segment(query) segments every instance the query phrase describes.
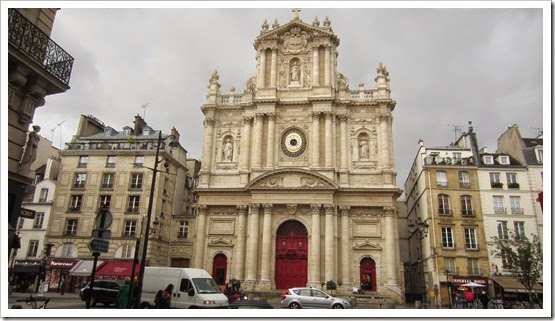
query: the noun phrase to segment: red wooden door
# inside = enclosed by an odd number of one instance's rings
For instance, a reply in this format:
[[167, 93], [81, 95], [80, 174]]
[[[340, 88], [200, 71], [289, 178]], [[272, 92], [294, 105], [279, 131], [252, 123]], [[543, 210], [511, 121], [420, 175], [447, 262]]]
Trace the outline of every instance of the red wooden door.
[[227, 257], [223, 254], [217, 254], [214, 258], [213, 264], [212, 275], [214, 279], [218, 285], [223, 285], [225, 284], [227, 268]]
[[276, 289], [287, 289], [293, 287], [306, 286], [307, 280], [307, 272], [308, 234], [307, 229], [300, 222], [291, 220], [284, 222], [279, 228], [276, 237], [276, 254], [275, 275]]
[[360, 272], [361, 288], [366, 291], [376, 291], [376, 269], [375, 262], [373, 259], [366, 257], [361, 260], [360, 267]]

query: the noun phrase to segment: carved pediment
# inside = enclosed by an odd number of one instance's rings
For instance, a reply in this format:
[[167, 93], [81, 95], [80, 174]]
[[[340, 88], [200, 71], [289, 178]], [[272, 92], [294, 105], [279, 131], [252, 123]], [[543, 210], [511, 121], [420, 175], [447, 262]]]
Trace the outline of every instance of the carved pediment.
[[329, 190], [338, 188], [337, 184], [328, 178], [319, 174], [301, 170], [278, 170], [258, 177], [251, 182], [246, 188], [249, 189], [322, 189]]
[[232, 242], [224, 239], [223, 237], [219, 237], [219, 238], [212, 240], [208, 243], [208, 246], [213, 247], [232, 247], [234, 246]]
[[336, 35], [330, 30], [320, 27], [316, 27], [298, 20], [299, 21], [292, 21], [272, 30], [269, 30], [261, 34], [255, 41], [255, 48], [256, 48], [267, 40], [274, 40], [278, 39], [285, 44], [287, 41], [291, 41], [292, 46], [290, 49], [298, 50], [303, 43], [306, 47], [306, 41], [310, 41], [312, 37], [331, 37], [336, 46], [339, 45], [339, 41]]
[[365, 251], [371, 250], [380, 251], [383, 249], [378, 245], [376, 244], [371, 242], [367, 239], [362, 242], [357, 243], [353, 246], [353, 250], [367, 250]]

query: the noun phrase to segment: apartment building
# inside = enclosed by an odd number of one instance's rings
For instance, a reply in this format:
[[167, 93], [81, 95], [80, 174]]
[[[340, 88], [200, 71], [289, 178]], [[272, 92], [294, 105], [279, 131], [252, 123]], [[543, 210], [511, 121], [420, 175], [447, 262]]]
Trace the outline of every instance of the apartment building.
[[409, 257], [405, 265], [405, 271], [407, 278], [407, 300], [413, 299], [421, 300], [424, 293], [424, 300], [433, 301], [429, 293], [434, 292], [438, 304], [448, 305], [460, 285], [471, 280], [477, 283], [487, 284], [489, 275], [486, 239], [484, 233], [476, 161], [470, 142], [473, 133], [470, 131], [455, 143], [448, 146], [436, 147], [426, 147], [423, 141], [419, 140], [419, 148], [405, 184], [407, 215], [407, 223], [425, 222], [427, 226], [423, 234], [415, 232], [408, 235]]
[[[106, 208], [111, 212], [113, 220], [109, 228], [109, 249], [99, 257], [104, 261], [102, 268], [97, 270], [97, 277], [123, 278], [131, 274], [135, 250], [140, 248], [146, 234], [149, 239], [146, 259], [147, 265], [170, 266], [170, 245], [176, 236], [173, 216], [185, 213], [191, 206], [186, 191], [192, 179], [187, 170], [187, 152], [179, 143], [179, 132], [173, 127], [169, 136], [151, 128], [139, 115], [135, 116], [134, 127], [126, 126], [118, 131], [92, 116], [82, 114], [76, 135], [60, 153], [62, 164], [47, 235], [48, 242], [53, 244], [51, 261], [58, 264], [50, 270], [49, 281], [51, 291], [58, 288], [61, 280], [66, 280], [70, 291], [83, 281], [82, 273], [72, 268], [81, 261], [92, 260], [92, 255], [89, 246], [95, 225], [95, 220], [101, 209]], [[149, 204], [152, 208], [150, 228], [146, 230], [146, 220]], [[192, 254], [189, 248], [181, 257], [189, 259]], [[156, 179], [153, 183], [154, 168], [158, 168]], [[154, 162], [158, 151], [158, 165]]]
[[[8, 130], [8, 158], [7, 162], [8, 170], [8, 212], [9, 232], [8, 252], [11, 256], [13, 245], [20, 245], [15, 241], [15, 230], [21, 209], [21, 203], [29, 185], [33, 182], [34, 174], [31, 168], [34, 161], [33, 156], [35, 151], [32, 143], [28, 145], [28, 130], [33, 121], [35, 109], [46, 104], [45, 98], [50, 95], [62, 93], [70, 89], [69, 84], [74, 58], [53, 41], [50, 37], [57, 9], [21, 8], [8, 8], [8, 110], [7, 114]], [[22, 159], [25, 153], [29, 154], [29, 158]]]

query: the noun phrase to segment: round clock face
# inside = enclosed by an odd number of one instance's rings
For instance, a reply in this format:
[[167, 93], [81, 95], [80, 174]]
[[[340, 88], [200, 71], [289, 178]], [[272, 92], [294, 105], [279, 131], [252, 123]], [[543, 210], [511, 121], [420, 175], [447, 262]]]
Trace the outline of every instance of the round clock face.
[[284, 154], [290, 157], [297, 157], [303, 154], [306, 148], [306, 137], [304, 133], [300, 129], [294, 128], [290, 128], [285, 131], [282, 136], [281, 143], [281, 148]]

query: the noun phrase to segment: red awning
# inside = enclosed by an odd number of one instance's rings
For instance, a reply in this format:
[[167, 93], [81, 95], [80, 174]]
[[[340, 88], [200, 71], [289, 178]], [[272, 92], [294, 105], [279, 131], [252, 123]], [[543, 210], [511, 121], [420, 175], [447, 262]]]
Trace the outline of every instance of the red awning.
[[[96, 268], [96, 275], [117, 276], [131, 276], [132, 270], [133, 260], [127, 261], [105, 261]], [[135, 275], [139, 274], [140, 267], [140, 263], [137, 263], [135, 269]]]

